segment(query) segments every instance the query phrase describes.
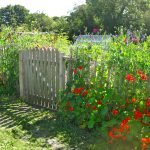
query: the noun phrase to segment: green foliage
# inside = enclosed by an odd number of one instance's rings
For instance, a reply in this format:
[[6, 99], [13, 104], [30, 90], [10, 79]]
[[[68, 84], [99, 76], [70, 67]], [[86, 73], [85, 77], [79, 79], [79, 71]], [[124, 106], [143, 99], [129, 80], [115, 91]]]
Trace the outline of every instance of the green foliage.
[[87, 8], [93, 15], [97, 17], [101, 20], [105, 30], [106, 31], [110, 33], [114, 33], [115, 29], [115, 27], [118, 27], [123, 26], [128, 29], [131, 25], [134, 29], [140, 29], [143, 23], [144, 23], [143, 20], [144, 14], [149, 8], [149, 0], [144, 0], [146, 1], [140, 0], [131, 0], [133, 1], [125, 0], [111, 0], [113, 1], [105, 0], [86, 0], [87, 6], [89, 8]]
[[[123, 26], [126, 31], [127, 29], [134, 30], [141, 30], [149, 35], [149, 8], [150, 10], [149, 0], [135, 0], [131, 1], [125, 0], [111, 0], [113, 1], [105, 0], [107, 1], [101, 0], [86, 0], [86, 4], [80, 5], [75, 7], [72, 11], [69, 16], [54, 17], [50, 17], [42, 13], [29, 13], [29, 10], [28, 10], [22, 6], [18, 5], [12, 6], [10, 5], [6, 7], [0, 9], [0, 22], [1, 26], [5, 25], [13, 27], [15, 30], [18, 26], [25, 27], [27, 31], [53, 32], [54, 33], [64, 33], [68, 35], [69, 39], [73, 41], [75, 36], [80, 34], [84, 34], [93, 33], [94, 34], [101, 33], [99, 34], [108, 33], [116, 34], [119, 28]], [[94, 28], [99, 29], [100, 32], [94, 32]]]
[[10, 28], [3, 28], [2, 32], [0, 34], [0, 46], [1, 44], [0, 51], [0, 94], [10, 94], [8, 95], [15, 94], [19, 89], [19, 73], [18, 75], [19, 67], [19, 51], [25, 50], [37, 47], [41, 48], [44, 47], [50, 47], [50, 46], [54, 47], [67, 54], [69, 53], [69, 41], [68, 41], [66, 36], [60, 35], [48, 34], [42, 34], [38, 32], [29, 33], [21, 32], [21, 33], [16, 30], [20, 31], [20, 28], [15, 30], [15, 32]]
[[15, 28], [13, 29], [18, 29], [18, 27], [25, 27], [25, 30], [22, 31], [32, 31], [47, 32], [51, 32], [59, 34], [60, 33], [64, 33], [64, 32], [68, 33], [68, 29], [69, 25], [67, 19], [67, 17], [54, 17], [52, 18], [43, 13], [29, 13], [29, 9], [28, 11], [25, 7], [19, 5], [15, 5], [13, 6], [9, 5], [3, 8], [0, 8], [0, 20], [1, 28], [3, 28], [3, 26], [9, 26]]
[[[81, 128], [85, 128], [96, 129], [104, 136], [108, 136], [113, 139], [122, 139], [124, 140], [127, 135], [128, 140], [135, 138], [139, 140], [143, 137], [150, 136], [149, 133], [141, 131], [144, 129], [147, 130], [149, 127], [149, 109], [150, 105], [145, 103], [148, 103], [150, 95], [149, 91], [150, 91], [149, 83], [150, 75], [150, 58], [149, 41], [142, 43], [129, 43], [127, 46], [124, 41], [125, 37], [121, 36], [114, 39], [114, 41], [108, 43], [107, 49], [103, 49], [102, 45], [92, 45], [91, 47], [82, 45], [73, 51], [74, 65], [74, 69], [71, 75], [72, 79], [67, 84], [67, 88], [62, 94], [62, 98], [60, 102], [60, 110], [65, 117], [79, 125]], [[131, 132], [129, 131], [129, 127], [133, 131]]]
[[148, 34], [150, 34], [150, 17], [149, 13], [150, 15], [150, 10], [147, 10], [144, 15], [144, 19], [145, 29], [146, 29]]
[[46, 15], [42, 13], [32, 13], [34, 14], [29, 14], [27, 17], [27, 18], [26, 22], [30, 31], [32, 31], [36, 30], [42, 32], [48, 32], [52, 31], [53, 27], [53, 22], [52, 18], [51, 18]]
[[0, 9], [0, 23], [4, 25], [6, 25], [13, 26], [13, 27], [17, 26], [21, 24], [24, 24], [29, 13], [29, 9], [28, 11], [25, 7], [18, 5], [14, 5], [16, 6], [7, 5], [9, 6]]

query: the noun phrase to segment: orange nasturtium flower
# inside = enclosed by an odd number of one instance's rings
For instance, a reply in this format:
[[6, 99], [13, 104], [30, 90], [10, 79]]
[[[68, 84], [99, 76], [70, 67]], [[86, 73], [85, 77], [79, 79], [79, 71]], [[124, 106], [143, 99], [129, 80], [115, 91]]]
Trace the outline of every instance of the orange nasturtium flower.
[[150, 98], [147, 98], [146, 103], [145, 102], [146, 107], [150, 107]]
[[98, 100], [97, 103], [98, 105], [102, 105], [102, 101]]
[[136, 98], [132, 98], [132, 102], [135, 103], [137, 101]]
[[88, 104], [87, 102], [85, 106], [87, 107], [85, 108], [87, 108], [91, 107], [90, 106], [89, 102]]
[[143, 74], [140, 75], [140, 76], [142, 80], [147, 81], [148, 79], [147, 75]]
[[150, 138], [142, 138], [141, 141], [143, 143], [142, 148], [142, 150], [147, 150], [148, 146], [146, 145], [150, 144]]
[[126, 80], [129, 81], [133, 82], [134, 80], [135, 82], [135, 78], [131, 75], [133, 74], [127, 74], [126, 76]]
[[142, 72], [141, 70], [137, 70], [137, 74], [142, 78], [140, 79], [147, 81], [145, 80], [149, 80], [148, 79], [147, 75]]
[[70, 107], [69, 110], [72, 111], [75, 109], [72, 107]]
[[137, 74], [140, 75], [144, 73], [140, 70], [137, 70]]
[[73, 91], [74, 94], [80, 94], [83, 90], [85, 88], [81, 87], [79, 88], [75, 88]]
[[83, 69], [83, 66], [79, 66], [78, 69], [81, 70]]
[[82, 96], [86, 96], [88, 93], [87, 89], [86, 92], [85, 90], [82, 94]]
[[118, 115], [118, 110], [114, 109], [112, 112], [113, 115]]
[[138, 110], [137, 109], [134, 113], [134, 119], [137, 120], [141, 118], [142, 118], [142, 113]]
[[95, 106], [92, 107], [93, 110], [97, 110], [97, 107]]
[[77, 73], [77, 69], [75, 69], [73, 71], [75, 75]]

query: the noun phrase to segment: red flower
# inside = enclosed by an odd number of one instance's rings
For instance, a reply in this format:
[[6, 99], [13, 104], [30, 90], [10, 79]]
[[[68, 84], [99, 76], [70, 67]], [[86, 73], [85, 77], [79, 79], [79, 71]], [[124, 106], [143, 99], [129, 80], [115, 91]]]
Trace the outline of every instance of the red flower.
[[75, 109], [72, 107], [70, 107], [69, 110], [72, 111]]
[[114, 136], [113, 135], [113, 131], [109, 131], [108, 134], [109, 137], [113, 138]]
[[122, 124], [127, 124], [130, 119], [130, 117], [125, 118], [127, 119], [122, 120]]
[[83, 92], [82, 95], [83, 96], [87, 95], [88, 93], [88, 91], [87, 90]]
[[113, 128], [111, 129], [113, 130], [109, 131], [108, 136], [112, 138], [122, 138], [122, 140], [125, 140], [127, 138], [123, 135], [129, 133], [129, 129], [128, 122], [130, 119], [130, 117], [128, 117], [123, 120], [122, 121], [119, 128]]
[[142, 113], [138, 110], [137, 109], [134, 113], [134, 119], [137, 120], [141, 118], [142, 118]]
[[135, 78], [131, 75], [133, 74], [127, 74], [126, 76], [126, 80], [129, 81], [135, 81]]
[[119, 139], [117, 138], [122, 138], [122, 135], [120, 134], [115, 134], [115, 132], [119, 132], [119, 129], [117, 128], [113, 128], [112, 130], [108, 132], [108, 135], [109, 137]]
[[85, 88], [81, 87], [79, 88], [75, 88], [73, 91], [74, 94], [80, 94], [83, 90]]
[[99, 99], [97, 102], [98, 105], [102, 105], [102, 103]]
[[91, 107], [90, 106], [89, 102], [88, 104], [87, 102], [85, 106], [87, 107], [85, 108], [87, 108]]
[[125, 118], [127, 119], [122, 120], [121, 124], [120, 125], [120, 130], [123, 131], [124, 129], [128, 130], [129, 128], [128, 124], [127, 126], [129, 119], [130, 121], [130, 117]]
[[148, 98], [145, 105], [147, 106], [145, 107], [150, 107], [150, 98]]
[[142, 138], [141, 141], [143, 143], [142, 148], [142, 150], [147, 150], [148, 146], [149, 143], [150, 145], [150, 138]]
[[135, 103], [136, 102], [136, 98], [132, 98], [132, 102]]
[[137, 74], [141, 77], [141, 79], [146, 81], [147, 80], [148, 80], [147, 74], [146, 76], [141, 70], [137, 70]]
[[77, 70], [75, 69], [73, 71], [75, 75], [77, 72]]
[[147, 117], [150, 117], [150, 113], [147, 108], [146, 110], [145, 108], [144, 113]]
[[97, 107], [95, 106], [92, 107], [93, 110], [97, 110]]
[[118, 109], [117, 111], [116, 109], [112, 111], [113, 116], [114, 115], [118, 115]]
[[144, 73], [140, 70], [137, 70], [137, 74], [140, 75]]
[[125, 119], [129, 121], [131, 118], [129, 116]]
[[149, 80], [148, 79], [147, 75], [143, 74], [140, 74], [141, 79], [147, 81], [145, 80]]
[[142, 137], [141, 142], [146, 143], [150, 143], [150, 138], [143, 138]]
[[83, 69], [83, 66], [79, 66], [78, 69], [81, 70]]

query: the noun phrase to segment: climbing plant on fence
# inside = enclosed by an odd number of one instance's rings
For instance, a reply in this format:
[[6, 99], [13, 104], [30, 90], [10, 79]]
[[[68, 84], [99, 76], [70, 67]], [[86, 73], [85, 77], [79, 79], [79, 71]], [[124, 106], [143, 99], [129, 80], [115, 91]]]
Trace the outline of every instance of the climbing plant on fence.
[[135, 44], [131, 43], [127, 46], [124, 42], [124, 37], [119, 37], [108, 45], [108, 49], [104, 50], [100, 45], [86, 46], [73, 50], [74, 64], [74, 68], [72, 72], [72, 80], [68, 82], [66, 90], [63, 91], [62, 95], [62, 99], [60, 103], [60, 110], [67, 119], [79, 125], [80, 127], [85, 128], [96, 129], [98, 132], [98, 134], [108, 137], [110, 144], [115, 140], [123, 140], [132, 141], [134, 146], [138, 147], [141, 141], [146, 148], [150, 142], [150, 134], [149, 130], [150, 124], [150, 50], [149, 43], [147, 42]]
[[0, 33], [0, 94], [10, 94], [8, 95], [15, 94], [19, 89], [19, 77], [18, 73], [19, 63], [19, 51], [20, 51], [37, 47], [39, 48], [43, 47], [47, 47], [51, 46], [59, 49], [63, 52], [68, 53], [69, 49], [69, 42], [67, 39], [67, 37], [60, 35], [56, 35], [45, 33], [40, 33], [36, 32], [30, 33], [14, 31], [13, 30], [12, 28], [3, 28], [1, 32]]

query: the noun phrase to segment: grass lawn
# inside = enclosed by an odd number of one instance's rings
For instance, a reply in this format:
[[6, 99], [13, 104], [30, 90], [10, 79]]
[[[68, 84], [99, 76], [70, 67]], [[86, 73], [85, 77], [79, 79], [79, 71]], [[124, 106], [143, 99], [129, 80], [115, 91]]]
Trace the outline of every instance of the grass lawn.
[[[131, 143], [118, 143], [118, 142], [111, 144], [111, 145], [107, 143], [107, 140], [98, 135], [94, 132], [88, 131], [84, 129], [81, 129], [74, 125], [73, 124], [64, 122], [64, 118], [62, 118], [60, 114], [47, 110], [40, 108], [34, 107], [27, 104], [18, 99], [9, 98], [5, 97], [1, 97], [0, 100], [0, 150], [133, 150], [133, 147]], [[137, 150], [141, 150], [138, 147]]]

